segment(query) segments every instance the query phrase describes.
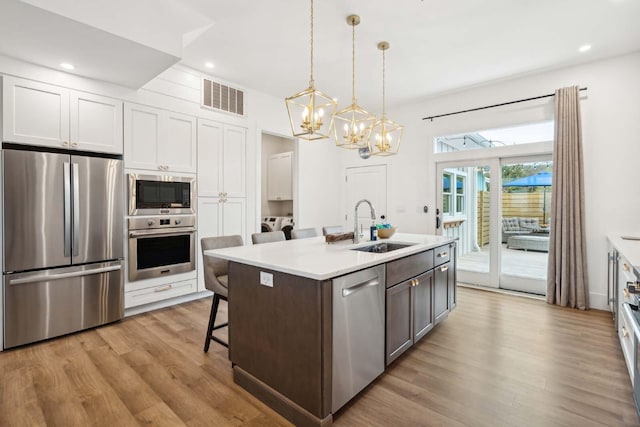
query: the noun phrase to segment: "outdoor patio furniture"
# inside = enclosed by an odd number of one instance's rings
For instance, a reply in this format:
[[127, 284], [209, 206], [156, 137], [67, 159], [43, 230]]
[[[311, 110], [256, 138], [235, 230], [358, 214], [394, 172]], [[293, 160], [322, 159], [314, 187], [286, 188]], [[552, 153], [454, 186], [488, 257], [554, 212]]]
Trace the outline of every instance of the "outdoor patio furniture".
[[522, 217], [502, 218], [502, 243], [507, 243], [510, 236], [515, 236], [526, 235], [534, 233], [539, 234], [549, 234], [549, 227], [542, 227], [539, 222], [538, 218]]
[[549, 248], [549, 235], [534, 235], [526, 235], [512, 236], [508, 238], [507, 245], [507, 249], [515, 249], [539, 251], [544, 252], [548, 252]]

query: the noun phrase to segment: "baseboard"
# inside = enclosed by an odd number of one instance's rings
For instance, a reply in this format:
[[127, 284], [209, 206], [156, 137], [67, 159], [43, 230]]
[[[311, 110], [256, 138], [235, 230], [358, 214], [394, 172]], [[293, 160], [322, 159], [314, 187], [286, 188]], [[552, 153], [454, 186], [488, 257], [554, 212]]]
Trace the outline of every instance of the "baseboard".
[[209, 297], [213, 294], [209, 291], [203, 291], [168, 299], [152, 303], [125, 309], [125, 318], [131, 316], [179, 304], [204, 298]]

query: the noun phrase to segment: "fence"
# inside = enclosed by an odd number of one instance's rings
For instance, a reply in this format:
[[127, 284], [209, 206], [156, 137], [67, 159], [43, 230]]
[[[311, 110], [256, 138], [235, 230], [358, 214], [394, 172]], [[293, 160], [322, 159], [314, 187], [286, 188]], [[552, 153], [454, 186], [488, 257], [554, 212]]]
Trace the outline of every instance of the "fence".
[[[517, 193], [502, 193], [502, 214], [503, 218], [516, 217], [537, 218], [541, 224], [548, 222], [549, 220], [548, 214], [544, 215], [544, 208], [548, 213], [551, 207], [551, 191], [535, 191], [537, 192]], [[480, 247], [484, 246], [490, 243], [489, 237], [490, 225], [490, 193], [482, 191], [478, 193], [477, 216], [479, 226], [477, 232], [477, 242]]]

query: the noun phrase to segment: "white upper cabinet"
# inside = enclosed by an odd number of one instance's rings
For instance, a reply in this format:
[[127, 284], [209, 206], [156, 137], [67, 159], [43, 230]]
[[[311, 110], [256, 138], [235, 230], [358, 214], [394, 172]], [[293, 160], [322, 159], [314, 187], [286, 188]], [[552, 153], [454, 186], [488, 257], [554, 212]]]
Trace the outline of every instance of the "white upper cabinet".
[[269, 156], [267, 167], [267, 199], [271, 201], [293, 200], [292, 176], [293, 152], [285, 152]]
[[245, 197], [246, 191], [246, 128], [220, 123], [214, 121], [198, 119], [198, 195], [202, 197], [222, 197], [226, 198]]
[[164, 121], [166, 125], [166, 130], [158, 141], [157, 154], [158, 162], [163, 165], [167, 165], [169, 171], [196, 172], [196, 162], [197, 138], [196, 117], [170, 112], [164, 113]]
[[111, 98], [74, 91], [71, 91], [70, 96], [70, 137], [71, 145], [84, 150], [102, 152], [122, 154], [123, 150], [123, 106], [122, 102]]
[[122, 137], [122, 102], [114, 99], [66, 89], [56, 86], [5, 76], [3, 80], [3, 141], [60, 148], [71, 148], [91, 151], [121, 154], [123, 150]]
[[196, 121], [194, 117], [155, 108], [125, 102], [124, 111], [124, 131], [125, 167], [158, 171], [196, 173]]

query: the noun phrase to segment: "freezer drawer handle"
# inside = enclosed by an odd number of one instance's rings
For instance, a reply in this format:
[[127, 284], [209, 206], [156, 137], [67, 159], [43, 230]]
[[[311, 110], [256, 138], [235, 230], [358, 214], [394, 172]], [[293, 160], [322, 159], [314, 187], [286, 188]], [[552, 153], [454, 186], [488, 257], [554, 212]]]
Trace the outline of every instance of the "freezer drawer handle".
[[347, 297], [365, 288], [370, 287], [378, 286], [379, 282], [377, 278], [376, 278], [365, 282], [363, 282], [342, 290], [342, 295], [343, 297]]
[[45, 281], [49, 281], [89, 275], [98, 274], [120, 270], [121, 270], [122, 266], [120, 265], [114, 265], [116, 266], [111, 266], [88, 270], [76, 271], [77, 272], [64, 273], [49, 275], [42, 275], [19, 279], [15, 279], [9, 280], [9, 285], [15, 285], [31, 283]]

